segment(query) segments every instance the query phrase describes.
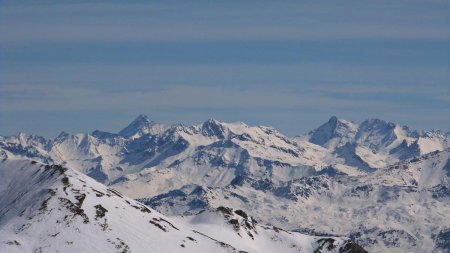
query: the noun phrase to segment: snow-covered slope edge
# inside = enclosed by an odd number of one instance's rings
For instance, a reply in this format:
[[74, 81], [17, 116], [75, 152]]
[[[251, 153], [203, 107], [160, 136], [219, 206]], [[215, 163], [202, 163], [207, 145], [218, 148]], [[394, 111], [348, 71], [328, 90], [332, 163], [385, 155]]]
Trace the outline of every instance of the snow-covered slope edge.
[[259, 225], [244, 212], [223, 207], [215, 211], [206, 211], [191, 217], [175, 217], [169, 218], [111, 189], [76, 171], [55, 165], [45, 165], [25, 160], [3, 159], [0, 164], [0, 252], [181, 252], [360, 252], [366, 252], [361, 248], [345, 238], [308, 236], [271, 227]]

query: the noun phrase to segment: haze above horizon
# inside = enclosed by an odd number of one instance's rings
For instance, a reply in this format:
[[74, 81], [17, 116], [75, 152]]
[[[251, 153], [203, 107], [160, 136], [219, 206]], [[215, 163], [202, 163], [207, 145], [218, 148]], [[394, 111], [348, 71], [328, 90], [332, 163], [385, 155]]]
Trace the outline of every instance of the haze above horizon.
[[268, 1], [213, 2], [161, 1], [110, 1], [106, 3], [97, 1], [72, 1], [63, 3], [55, 1], [0, 1], [0, 135], [9, 135], [20, 131], [51, 137], [63, 130], [71, 133], [90, 132], [96, 129], [116, 132], [125, 126], [139, 114], [147, 114], [152, 120], [167, 124], [179, 123], [197, 124], [211, 117], [226, 122], [242, 121], [250, 125], [270, 125], [289, 135], [302, 134], [322, 124], [332, 115], [357, 122], [370, 118], [379, 118], [419, 129], [440, 129], [450, 132], [450, 7], [450, 1], [442, 0], [414, 1], [343, 1], [337, 2], [287, 1], [282, 4]]

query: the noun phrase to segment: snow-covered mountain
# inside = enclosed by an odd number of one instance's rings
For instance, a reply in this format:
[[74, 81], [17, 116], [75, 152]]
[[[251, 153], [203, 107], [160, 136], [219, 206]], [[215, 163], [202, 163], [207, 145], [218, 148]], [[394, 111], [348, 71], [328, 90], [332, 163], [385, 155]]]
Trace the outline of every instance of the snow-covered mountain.
[[260, 222], [312, 234], [330, 234], [342, 236], [349, 236], [372, 252], [399, 251], [429, 252], [434, 250], [449, 248], [447, 232], [450, 228], [448, 211], [449, 195], [446, 170], [450, 143], [450, 134], [437, 131], [413, 131], [407, 127], [377, 119], [367, 120], [360, 124], [333, 117], [325, 124], [305, 135], [290, 138], [270, 127], [260, 126], [254, 127], [241, 123], [226, 123], [210, 120], [195, 126], [176, 125], [166, 126], [156, 123], [142, 115], [118, 133], [109, 133], [96, 130], [90, 134], [75, 134], [61, 133], [57, 138], [48, 140], [44, 138], [21, 133], [15, 136], [0, 137], [0, 157], [16, 159], [30, 158], [43, 163], [58, 164], [81, 172], [135, 199], [139, 200], [168, 215], [192, 215], [204, 209], [215, 210], [222, 205], [243, 210], [250, 213]]
[[167, 217], [150, 208], [111, 189], [78, 172], [55, 165], [46, 165], [26, 160], [3, 159], [0, 164], [0, 252], [214, 252], [367, 252], [346, 238], [338, 237], [310, 236], [284, 230], [271, 226], [260, 225], [243, 211], [222, 207], [214, 211], [205, 211], [189, 217]]
[[337, 171], [350, 175], [359, 175], [437, 150], [443, 150], [450, 146], [450, 134], [445, 134], [439, 131], [412, 131], [405, 127], [375, 119], [365, 121], [360, 125], [333, 117], [328, 122], [304, 136], [289, 138], [272, 128], [263, 126], [251, 127], [241, 123], [223, 123], [211, 119], [199, 125], [191, 126], [178, 125], [166, 126], [154, 122], [141, 115], [117, 134], [95, 130], [92, 134], [81, 134], [71, 135], [63, 132], [58, 137], [48, 140], [44, 138], [21, 133], [15, 136], [4, 137], [0, 135], [0, 151], [4, 157], [28, 157], [42, 162], [60, 164], [77, 170], [92, 177], [98, 181], [120, 190], [132, 197], [137, 198], [149, 197], [190, 184], [197, 184], [212, 187], [222, 187], [247, 177], [262, 179], [270, 178], [271, 181], [282, 182], [313, 175], [331, 166]]
[[450, 252], [450, 218], [450, 150], [432, 153], [397, 164], [385, 169], [359, 176], [349, 176], [338, 172], [331, 167], [324, 171], [313, 176], [278, 183], [268, 180], [246, 179], [236, 184], [221, 188], [211, 188], [198, 185], [191, 185], [151, 198], [139, 200], [169, 215], [191, 214], [205, 208], [224, 205], [252, 212], [258, 220], [262, 220], [271, 224], [306, 233], [326, 235], [346, 235], [371, 252], [432, 252]]
[[363, 122], [359, 125], [333, 116], [330, 120], [318, 128], [303, 136], [299, 136], [295, 139], [308, 141], [326, 148], [339, 157], [343, 158], [345, 164], [367, 170], [368, 169], [384, 168], [397, 162], [429, 153], [435, 151], [440, 151], [450, 147], [450, 134], [439, 131], [415, 131], [411, 130], [407, 127], [377, 119], [370, 119]]
[[[263, 178], [269, 176], [281, 181], [294, 177], [298, 178], [309, 175], [325, 167], [335, 159], [328, 150], [308, 142], [294, 141], [272, 128], [262, 126], [250, 127], [242, 123], [222, 123], [215, 120], [209, 120], [199, 125], [193, 126], [175, 125], [167, 127], [154, 123], [142, 115], [117, 134], [95, 131], [91, 134], [82, 134], [70, 135], [62, 132], [57, 138], [50, 140], [21, 133], [16, 136], [0, 137], [0, 147], [7, 157], [29, 157], [43, 162], [59, 164], [78, 170], [133, 197], [148, 197], [192, 183], [216, 187], [226, 186], [241, 176], [251, 175]], [[271, 173], [276, 169], [278, 173]]]

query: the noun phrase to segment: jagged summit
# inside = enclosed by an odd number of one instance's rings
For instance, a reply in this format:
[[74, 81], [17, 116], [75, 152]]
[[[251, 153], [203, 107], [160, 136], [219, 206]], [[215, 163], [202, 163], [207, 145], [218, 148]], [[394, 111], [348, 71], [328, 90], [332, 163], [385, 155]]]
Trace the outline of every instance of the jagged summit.
[[143, 135], [148, 134], [154, 134], [159, 133], [165, 130], [167, 128], [163, 125], [150, 120], [147, 115], [141, 114], [133, 121], [126, 127], [119, 132], [118, 134], [126, 138], [138, 138]]
[[127, 126], [120, 131], [119, 132], [118, 134], [123, 136], [128, 137], [145, 128], [150, 126], [154, 124], [146, 115], [142, 114], [141, 114], [135, 119]]
[[203, 124], [220, 124], [222, 123], [218, 120], [214, 118], [210, 118], [206, 120]]
[[205, 136], [216, 136], [221, 139], [225, 138], [225, 136], [227, 133], [228, 129], [222, 125], [222, 123], [217, 120], [213, 119], [209, 119], [203, 123], [202, 124], [201, 126], [202, 132]]
[[69, 137], [70, 135], [70, 134], [64, 131], [61, 131], [57, 136], [55, 139], [55, 141], [60, 141], [65, 139]]
[[364, 125], [371, 126], [375, 125], [380, 126], [384, 126], [392, 128], [396, 126], [398, 124], [392, 123], [394, 122], [390, 122], [377, 118], [370, 118], [372, 119], [367, 119], [362, 122], [361, 125], [362, 126], [366, 126]]
[[333, 115], [326, 123], [322, 125], [318, 128], [312, 131], [308, 134], [309, 138], [309, 141], [315, 144], [329, 148], [329, 147], [333, 147], [345, 145], [349, 141], [355, 136], [358, 125], [352, 122], [346, 120], [340, 119]]
[[338, 121], [338, 117], [336, 115], [332, 115], [329, 120], [328, 122], [333, 122]]

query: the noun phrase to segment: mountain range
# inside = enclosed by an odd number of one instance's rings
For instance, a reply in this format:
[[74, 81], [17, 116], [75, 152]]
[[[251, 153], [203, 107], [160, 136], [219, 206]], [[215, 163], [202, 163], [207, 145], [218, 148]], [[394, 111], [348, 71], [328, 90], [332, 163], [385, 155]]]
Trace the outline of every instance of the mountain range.
[[[200, 214], [217, 215], [218, 208], [229, 210], [228, 217], [235, 216], [234, 209], [250, 214], [257, 223], [284, 228], [291, 233], [307, 234], [311, 237], [337, 238], [341, 243], [341, 248], [345, 247], [345, 238], [349, 238], [371, 252], [450, 252], [450, 133], [439, 131], [419, 131], [378, 119], [369, 119], [360, 124], [332, 117], [324, 124], [304, 135], [288, 137], [271, 127], [261, 126], [249, 126], [241, 122], [225, 123], [211, 119], [199, 125], [189, 126], [178, 124], [169, 126], [151, 121], [148, 117], [141, 115], [117, 134], [97, 130], [89, 134], [73, 134], [62, 133], [54, 139], [48, 139], [23, 133], [0, 137], [0, 157], [8, 161], [18, 161], [31, 160], [40, 164], [57, 164], [78, 175], [84, 174], [109, 187], [115, 192], [119, 192], [155, 209], [154, 214], [178, 217], [196, 217]], [[183, 219], [180, 223], [189, 225], [189, 221]], [[5, 218], [0, 217], [0, 226]], [[256, 248], [249, 252], [259, 252]]]

